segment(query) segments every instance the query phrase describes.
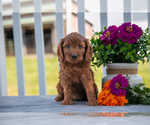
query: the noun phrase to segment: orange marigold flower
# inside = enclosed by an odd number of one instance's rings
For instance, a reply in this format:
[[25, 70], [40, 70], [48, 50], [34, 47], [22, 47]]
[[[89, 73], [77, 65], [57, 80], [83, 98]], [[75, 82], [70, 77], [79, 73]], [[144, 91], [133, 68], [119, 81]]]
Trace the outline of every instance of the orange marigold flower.
[[109, 87], [111, 80], [110, 80], [106, 82], [105, 83], [103, 87], [105, 89], [109, 89]]

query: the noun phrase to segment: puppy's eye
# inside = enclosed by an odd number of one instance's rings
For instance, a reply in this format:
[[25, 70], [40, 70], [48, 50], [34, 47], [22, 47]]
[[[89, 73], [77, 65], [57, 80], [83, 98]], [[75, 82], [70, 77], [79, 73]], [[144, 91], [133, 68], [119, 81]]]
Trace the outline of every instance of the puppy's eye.
[[70, 45], [66, 45], [66, 48], [70, 48]]
[[82, 48], [84, 46], [79, 45], [79, 48]]

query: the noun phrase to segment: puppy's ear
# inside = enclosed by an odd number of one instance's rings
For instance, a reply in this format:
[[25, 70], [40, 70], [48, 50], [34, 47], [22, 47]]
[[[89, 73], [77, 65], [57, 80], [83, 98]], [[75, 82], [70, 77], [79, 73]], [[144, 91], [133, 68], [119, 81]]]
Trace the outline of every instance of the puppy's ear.
[[93, 48], [89, 45], [89, 40], [87, 38], [85, 41], [86, 47], [85, 56], [85, 60], [90, 61], [91, 61], [92, 56], [93, 52]]
[[61, 62], [65, 61], [64, 60], [64, 56], [63, 49], [64, 39], [61, 39], [59, 44], [58, 45], [57, 53], [58, 57], [58, 60]]

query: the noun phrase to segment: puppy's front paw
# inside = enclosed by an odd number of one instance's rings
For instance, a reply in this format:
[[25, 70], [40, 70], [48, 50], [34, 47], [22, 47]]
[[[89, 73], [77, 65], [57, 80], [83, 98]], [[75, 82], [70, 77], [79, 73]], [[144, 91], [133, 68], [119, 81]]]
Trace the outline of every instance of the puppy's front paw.
[[73, 103], [73, 101], [71, 100], [63, 100], [61, 104], [64, 105], [72, 105]]
[[63, 97], [60, 97], [58, 96], [54, 99], [57, 101], [62, 101], [63, 99]]
[[88, 105], [91, 106], [99, 106], [100, 104], [96, 101], [92, 102], [88, 102]]

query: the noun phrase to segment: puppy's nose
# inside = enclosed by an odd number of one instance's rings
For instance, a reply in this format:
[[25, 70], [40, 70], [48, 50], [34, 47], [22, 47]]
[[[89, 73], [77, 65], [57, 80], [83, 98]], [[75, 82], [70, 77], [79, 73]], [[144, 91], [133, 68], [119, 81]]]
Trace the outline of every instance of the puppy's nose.
[[72, 58], [75, 59], [77, 58], [77, 54], [72, 54]]

